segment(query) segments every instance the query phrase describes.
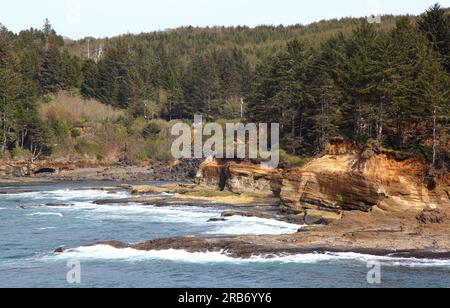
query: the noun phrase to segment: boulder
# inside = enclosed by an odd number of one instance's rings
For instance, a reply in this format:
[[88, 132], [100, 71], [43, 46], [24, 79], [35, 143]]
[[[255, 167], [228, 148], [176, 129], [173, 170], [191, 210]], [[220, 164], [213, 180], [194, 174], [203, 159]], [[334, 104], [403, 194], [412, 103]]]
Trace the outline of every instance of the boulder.
[[42, 174], [52, 174], [56, 173], [56, 169], [52, 168], [41, 168], [35, 171], [34, 172], [35, 175]]
[[63, 253], [67, 250], [63, 247], [59, 247], [53, 251], [55, 252], [53, 253]]
[[309, 209], [305, 211], [305, 217], [304, 219], [306, 224], [311, 225], [323, 224], [326, 225], [336, 222], [342, 219], [342, 213], [340, 212], [325, 211], [310, 209]]
[[417, 221], [421, 224], [425, 225], [430, 224], [440, 224], [444, 223], [447, 219], [447, 218], [446, 214], [442, 211], [437, 209], [426, 209], [416, 216]]
[[209, 222], [224, 222], [228, 220], [224, 218], [223, 218], [212, 218], [207, 221]]

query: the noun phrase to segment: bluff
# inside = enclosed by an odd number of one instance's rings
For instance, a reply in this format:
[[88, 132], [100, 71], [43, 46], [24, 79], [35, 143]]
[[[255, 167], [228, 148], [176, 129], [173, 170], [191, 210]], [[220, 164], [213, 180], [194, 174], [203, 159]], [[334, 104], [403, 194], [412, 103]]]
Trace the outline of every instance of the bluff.
[[359, 147], [349, 143], [340, 142], [329, 146], [325, 153], [317, 157], [303, 167], [284, 170], [266, 168], [258, 164], [247, 161], [226, 160], [210, 158], [201, 165], [197, 175], [198, 184], [222, 190], [227, 190], [237, 193], [254, 193], [279, 196], [281, 210], [289, 214], [310, 216], [314, 221], [339, 219], [344, 211], [356, 211], [369, 212], [375, 207], [387, 211], [420, 210], [445, 205], [450, 206], [450, 178], [447, 172], [436, 185], [430, 185], [427, 181], [427, 167], [420, 159], [409, 156]]

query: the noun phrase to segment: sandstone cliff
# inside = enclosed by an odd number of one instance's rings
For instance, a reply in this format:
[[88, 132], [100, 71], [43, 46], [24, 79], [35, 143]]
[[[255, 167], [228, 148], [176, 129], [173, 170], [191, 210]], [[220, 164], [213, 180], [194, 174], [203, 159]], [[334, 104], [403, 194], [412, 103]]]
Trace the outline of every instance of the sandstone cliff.
[[444, 205], [450, 206], [449, 190], [449, 176], [445, 175], [438, 185], [429, 190], [425, 182], [426, 176], [426, 165], [418, 159], [380, 152], [376, 153], [371, 150], [359, 148], [351, 144], [341, 143], [329, 147], [324, 155], [313, 160], [304, 167], [287, 170], [263, 168], [258, 164], [225, 160], [209, 159], [202, 164], [197, 175], [198, 184], [238, 193], [251, 192], [263, 194], [280, 196], [282, 210], [288, 213], [298, 215], [305, 215], [305, 219], [312, 223], [324, 220], [326, 222], [340, 219], [343, 211], [356, 210], [367, 212], [374, 207], [390, 211], [402, 211], [408, 209], [421, 210], [425, 208], [433, 208]]
[[331, 146], [325, 155], [312, 161], [303, 168], [289, 170], [284, 174], [281, 197], [284, 211], [302, 212], [306, 209], [319, 209], [331, 211], [350, 210], [370, 211], [374, 205], [384, 210], [397, 211], [408, 209], [422, 209], [426, 207], [435, 207], [439, 205], [450, 205], [447, 193], [449, 185], [448, 180], [444, 178], [435, 188], [429, 189], [425, 183], [426, 167], [422, 161], [412, 158], [398, 158], [389, 153], [374, 153], [369, 150], [361, 151], [355, 148]]
[[215, 189], [228, 190], [237, 194], [248, 193], [256, 193], [269, 196], [279, 196], [281, 189], [281, 185], [283, 176], [281, 169], [273, 169], [262, 167], [261, 165], [243, 161], [242, 162], [220, 159], [208, 158], [200, 167], [197, 176], [197, 181], [200, 185]]

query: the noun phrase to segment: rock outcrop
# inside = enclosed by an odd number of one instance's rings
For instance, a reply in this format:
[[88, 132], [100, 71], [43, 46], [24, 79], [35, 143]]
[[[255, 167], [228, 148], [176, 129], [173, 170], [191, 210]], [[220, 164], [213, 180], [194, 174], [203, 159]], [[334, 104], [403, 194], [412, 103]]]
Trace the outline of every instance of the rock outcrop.
[[308, 209], [313, 209], [336, 212], [351, 210], [370, 211], [375, 205], [384, 210], [395, 211], [401, 211], [407, 209], [423, 209], [428, 206], [433, 206], [446, 204], [450, 205], [445, 191], [449, 184], [444, 182], [433, 190], [429, 189], [423, 180], [427, 170], [424, 163], [417, 159], [411, 158], [398, 158], [388, 153], [374, 153], [347, 146], [332, 146], [325, 155], [312, 161], [303, 168], [288, 170], [283, 177], [281, 197], [283, 210], [296, 213], [303, 212]]
[[421, 160], [405, 155], [372, 149], [365, 149], [352, 144], [340, 142], [329, 146], [325, 154], [314, 159], [304, 167], [286, 170], [265, 168], [261, 165], [246, 161], [236, 161], [210, 158], [201, 165], [197, 177], [197, 183], [210, 188], [230, 191], [237, 194], [248, 193], [256, 193], [269, 196], [279, 196], [281, 200], [281, 210], [291, 215], [300, 216], [308, 223], [330, 223], [340, 220], [344, 211], [356, 211], [369, 212], [375, 207], [392, 212], [410, 209], [418, 211], [439, 205], [450, 205], [448, 175], [437, 185], [431, 189], [426, 183], [426, 166]]
[[273, 169], [265, 167], [259, 164], [255, 164], [247, 161], [237, 161], [209, 158], [200, 167], [197, 176], [197, 180], [198, 184], [211, 188], [223, 190], [227, 189], [232, 192], [237, 194], [250, 193], [256, 193], [269, 196], [279, 196], [281, 191], [282, 173], [281, 169]]
[[424, 225], [431, 224], [441, 224], [447, 221], [447, 217], [446, 213], [441, 210], [435, 209], [426, 209], [416, 216], [416, 218], [419, 222], [420, 223]]
[[[191, 252], [222, 252], [233, 258], [250, 258], [254, 256], [263, 256], [270, 258], [278, 255], [312, 253], [339, 252], [351, 252], [392, 257], [443, 258], [448, 259], [450, 255], [450, 224], [448, 220], [444, 220], [441, 224], [422, 224], [417, 218], [413, 211], [387, 213], [377, 210], [370, 213], [358, 211], [346, 212], [342, 220], [327, 226], [310, 226], [301, 228], [298, 233], [287, 235], [216, 237], [189, 237], [158, 239], [136, 244], [130, 244], [116, 241], [96, 243], [91, 245], [107, 245], [120, 249], [129, 248], [146, 251], [176, 249]], [[444, 208], [439, 211], [444, 215], [448, 216], [450, 209]]]

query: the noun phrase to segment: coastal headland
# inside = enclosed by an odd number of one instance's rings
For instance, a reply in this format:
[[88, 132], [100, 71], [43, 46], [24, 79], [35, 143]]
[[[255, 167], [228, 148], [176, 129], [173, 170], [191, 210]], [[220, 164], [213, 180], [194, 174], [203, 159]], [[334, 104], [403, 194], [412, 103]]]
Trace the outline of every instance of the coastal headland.
[[224, 210], [221, 219], [212, 219], [210, 223], [217, 223], [235, 215], [281, 220], [303, 225], [296, 234], [263, 236], [207, 237], [189, 237], [158, 239], [138, 244], [131, 244], [114, 241], [86, 244], [91, 245], [109, 245], [118, 249], [156, 250], [181, 249], [190, 252], [222, 252], [237, 258], [248, 258], [263, 255], [268, 257], [283, 254], [338, 252], [353, 252], [380, 255], [423, 258], [448, 258], [450, 254], [450, 190], [448, 173], [439, 179], [428, 177], [425, 164], [414, 158], [355, 146], [351, 144], [340, 143], [329, 146], [326, 152], [314, 159], [303, 167], [286, 170], [265, 168], [255, 162], [230, 160], [208, 159], [199, 166], [194, 182], [153, 184], [145, 185], [123, 185], [103, 189], [113, 191], [119, 189], [131, 191], [132, 196], [126, 199], [97, 200], [96, 204], [138, 204], [162, 207], [172, 205], [217, 207], [232, 207], [237, 210]]

